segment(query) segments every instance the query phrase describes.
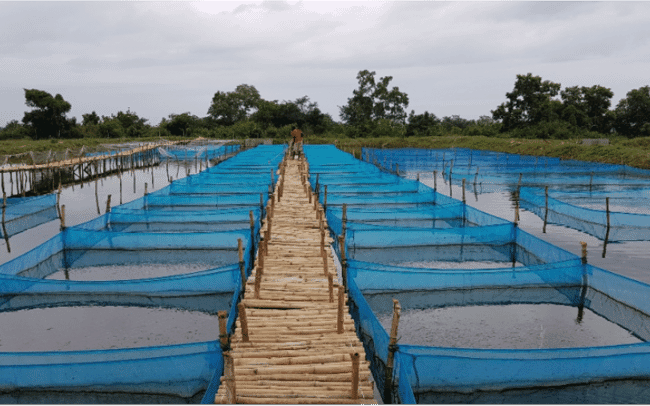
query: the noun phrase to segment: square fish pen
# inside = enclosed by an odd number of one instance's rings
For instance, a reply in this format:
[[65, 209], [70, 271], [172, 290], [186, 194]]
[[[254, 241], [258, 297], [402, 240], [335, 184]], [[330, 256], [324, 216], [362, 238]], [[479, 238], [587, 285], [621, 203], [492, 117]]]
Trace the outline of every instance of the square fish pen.
[[[373, 367], [379, 387], [388, 386], [383, 399], [408, 403], [641, 403], [647, 400], [650, 348], [647, 343], [650, 309], [644, 299], [650, 291], [649, 286], [575, 260], [539, 266], [510, 269], [441, 271], [380, 266], [349, 261], [349, 287], [359, 331], [369, 352], [374, 354]], [[540, 307], [555, 309], [545, 328], [566, 336], [540, 350], [541, 331], [518, 324], [535, 318], [534, 311]], [[429, 336], [406, 330], [395, 333], [392, 341], [387, 331], [392, 309], [408, 312], [405, 329], [413, 329], [419, 323], [429, 329]], [[501, 338], [503, 324], [492, 326], [500, 334], [489, 336], [486, 328], [491, 319], [507, 319], [506, 329], [515, 334], [517, 343], [528, 340], [528, 348], [511, 346]], [[460, 311], [482, 309], [488, 320], [463, 319]], [[575, 328], [562, 332], [563, 320], [556, 317], [562, 313]], [[442, 337], [434, 335], [461, 329], [461, 336]], [[512, 318], [512, 311], [523, 312], [520, 318]], [[552, 341], [549, 331], [546, 341]]]

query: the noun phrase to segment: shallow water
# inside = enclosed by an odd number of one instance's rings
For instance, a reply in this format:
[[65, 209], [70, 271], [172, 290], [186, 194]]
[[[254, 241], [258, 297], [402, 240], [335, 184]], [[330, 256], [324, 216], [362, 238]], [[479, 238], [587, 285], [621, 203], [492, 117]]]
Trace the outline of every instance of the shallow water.
[[[398, 331], [399, 343], [415, 345], [460, 348], [505, 349], [522, 349], [567, 348], [601, 346], [638, 343], [643, 342], [626, 330], [585, 308], [581, 322], [577, 321], [578, 308], [569, 306], [550, 304], [513, 304], [511, 305], [496, 305], [452, 307], [429, 309], [410, 309], [401, 311]], [[389, 332], [391, 327], [392, 314], [377, 315], [383, 327]]]
[[105, 307], [93, 306], [80, 306], [77, 307], [43, 308], [0, 313], [0, 352], [71, 351], [159, 346], [197, 342], [210, 341], [218, 338], [218, 316], [206, 313], [173, 309], [109, 306]]
[[71, 268], [67, 270], [60, 270], [46, 277], [45, 279], [83, 281], [102, 281], [125, 280], [152, 278], [186, 274], [214, 268], [210, 264], [188, 263], [186, 264], [145, 264], [97, 266], [77, 268]]

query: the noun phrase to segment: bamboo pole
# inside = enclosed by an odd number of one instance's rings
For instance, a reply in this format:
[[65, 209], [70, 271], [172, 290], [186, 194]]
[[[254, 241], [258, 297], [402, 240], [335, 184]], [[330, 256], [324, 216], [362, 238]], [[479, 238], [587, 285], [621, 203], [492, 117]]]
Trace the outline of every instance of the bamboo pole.
[[327, 185], [324, 185], [324, 201], [323, 206], [325, 210], [327, 206], [327, 201], [328, 187]]
[[262, 276], [262, 268], [258, 267], [256, 271], [255, 279], [254, 284], [254, 299], [259, 299], [260, 297], [260, 292]]
[[548, 216], [548, 186], [545, 186], [545, 212], [543, 226], [543, 233], [546, 233], [546, 228]]
[[107, 197], [106, 208], [106, 213], [107, 213], [111, 212], [111, 196], [110, 193]]
[[338, 301], [337, 324], [337, 333], [341, 335], [344, 331], [343, 323], [344, 317], [344, 307], [345, 303], [344, 292], [344, 286], [338, 286]]
[[240, 302], [238, 306], [240, 321], [243, 341], [245, 342], [249, 342], [249, 335], [247, 319], [246, 313], [246, 309], [244, 303]]
[[328, 279], [328, 283], [329, 299], [329, 303], [333, 303], [334, 302], [333, 289], [333, 274], [329, 273], [328, 273], [327, 277]]
[[218, 311], [219, 327], [220, 332], [219, 337], [220, 343], [222, 350], [227, 351], [230, 346], [230, 342], [229, 337], [227, 331], [227, 320], [228, 316], [226, 311]]
[[60, 229], [61, 231], [65, 230], [66, 227], [65, 222], [65, 205], [62, 205], [61, 208], [61, 216], [60, 218], [61, 222]]
[[385, 381], [383, 399], [386, 404], [392, 404], [392, 379], [394, 359], [394, 354], [397, 349], [397, 336], [401, 307], [398, 300], [393, 299], [393, 315], [390, 334], [387, 360], [385, 374]]
[[519, 217], [519, 199], [518, 192], [516, 192], [515, 195], [515, 208], [514, 225], [516, 226], [518, 225]]
[[238, 238], [238, 249], [239, 265], [241, 277], [242, 290], [245, 287], [247, 278], [246, 277], [246, 271], [244, 266], [243, 251], [243, 243], [241, 238]]
[[352, 368], [351, 391], [351, 396], [352, 400], [356, 401], [359, 397], [359, 354], [355, 353], [351, 354], [352, 362]]
[[326, 277], [329, 273], [328, 270], [327, 255], [324, 251], [322, 256], [323, 260], [323, 268], [324, 274]]
[[610, 212], [609, 197], [606, 197], [606, 232], [604, 240], [602, 256], [602, 258], [606, 258], [606, 247], [608, 242], [610, 231]]
[[581, 246], [581, 260], [583, 265], [587, 264], [587, 243], [585, 242], [580, 242]]
[[233, 404], [237, 403], [235, 371], [233, 360], [230, 354], [230, 350], [223, 353], [224, 363], [224, 372], [226, 380], [227, 404]]
[[96, 176], [95, 181], [95, 194], [96, 206], [98, 214], [101, 214], [100, 210], [98, 194], [98, 180]]
[[434, 187], [434, 191], [437, 191], [437, 172], [435, 169], [433, 172]]
[[466, 204], [466, 200], [465, 187], [466, 180], [464, 177], [462, 180], [462, 203], [465, 204]]
[[345, 235], [342, 235], [338, 237], [340, 249], [342, 273], [343, 285], [347, 290], [347, 263], [345, 245]]
[[3, 234], [6, 244], [7, 248], [7, 252], [10, 253], [11, 251], [10, 247], [9, 238], [6, 228], [6, 213], [7, 199], [6, 192], [3, 191], [3, 195], [2, 216], [2, 230]]

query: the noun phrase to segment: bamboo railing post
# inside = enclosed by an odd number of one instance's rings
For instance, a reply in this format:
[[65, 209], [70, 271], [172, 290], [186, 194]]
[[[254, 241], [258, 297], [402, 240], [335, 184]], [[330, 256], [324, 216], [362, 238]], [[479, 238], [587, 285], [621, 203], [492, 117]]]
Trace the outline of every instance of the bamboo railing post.
[[328, 269], [327, 254], [324, 252], [322, 256], [323, 260], [323, 268], [324, 274], [326, 277], [329, 273]]
[[66, 227], [65, 222], [65, 205], [61, 205], [61, 216], [60, 218], [61, 222], [60, 229], [61, 231], [65, 230]]
[[352, 367], [351, 392], [351, 400], [358, 400], [359, 394], [359, 353], [351, 353]]
[[259, 299], [260, 290], [261, 286], [261, 282], [263, 271], [263, 270], [262, 266], [258, 266], [256, 270], [256, 272], [254, 284], [254, 297], [255, 299]]
[[587, 263], [587, 243], [585, 242], [580, 242], [581, 246], [581, 260], [583, 265], [586, 265]]
[[326, 185], [324, 185], [324, 200], [323, 207], [326, 211], [327, 205], [327, 190], [328, 186]]
[[477, 180], [479, 172], [479, 168], [477, 166], [476, 171], [476, 172], [474, 180], [474, 186], [476, 186], [477, 182]]
[[342, 233], [343, 237], [346, 233], [347, 225], [347, 204], [344, 203], [342, 206]]
[[419, 182], [420, 180], [420, 174], [418, 171], [416, 174], [416, 181]]
[[111, 195], [110, 193], [107, 197], [106, 208], [106, 213], [112, 212], [111, 211]]
[[343, 285], [346, 289], [347, 287], [347, 263], [345, 249], [345, 235], [341, 235], [343, 236], [339, 236], [339, 240], [341, 256], [342, 280]]
[[261, 220], [264, 216], [264, 208], [263, 197], [263, 193], [261, 193], [259, 194], [260, 200], [260, 218]]
[[328, 284], [329, 298], [329, 302], [332, 303], [334, 302], [333, 289], [333, 274], [329, 273], [328, 273], [327, 277], [328, 279]]
[[518, 192], [515, 192], [515, 209], [514, 224], [516, 228], [518, 226], [519, 216], [519, 199]]
[[225, 351], [229, 350], [230, 346], [230, 340], [227, 331], [227, 323], [228, 313], [225, 311], [218, 311], [219, 327], [219, 333], [220, 331], [219, 337], [221, 348], [224, 352]]
[[434, 191], [437, 191], [437, 172], [435, 169], [433, 172], [434, 187]]
[[344, 326], [343, 320], [344, 316], [345, 295], [345, 291], [344, 287], [339, 285], [338, 288], [338, 301], [337, 324], [337, 333], [341, 335], [344, 331], [343, 325]]
[[96, 176], [95, 181], [95, 194], [96, 206], [98, 214], [101, 214], [100, 210], [98, 194], [98, 180]]
[[608, 242], [610, 231], [610, 212], [609, 197], [606, 197], [606, 232], [604, 240], [602, 256], [602, 258], [606, 258], [606, 247]]
[[245, 289], [246, 279], [246, 271], [244, 267], [243, 252], [243, 243], [241, 238], [238, 238], [238, 249], [239, 265], [241, 277], [242, 285], [242, 289]]
[[249, 335], [247, 321], [246, 312], [244, 303], [240, 302], [238, 305], [239, 314], [242, 333], [242, 338], [243, 342], [249, 342]]
[[231, 355], [229, 351], [223, 353], [224, 363], [224, 371], [226, 387], [227, 399], [227, 404], [235, 404], [237, 399], [236, 392], [236, 382], [234, 374], [234, 362]]
[[392, 404], [392, 379], [394, 359], [394, 354], [397, 349], [397, 336], [401, 307], [397, 299], [393, 299], [393, 315], [390, 334], [388, 352], [385, 374], [384, 394], [383, 399], [386, 404]]
[[7, 233], [6, 226], [6, 203], [7, 201], [6, 192], [3, 191], [3, 195], [2, 214], [2, 230], [3, 234], [6, 244], [8, 253], [12, 252], [11, 251], [10, 248], [9, 237]]
[[546, 228], [548, 216], [548, 186], [545, 186], [545, 212], [543, 226], [543, 233], [546, 233]]
[[466, 200], [465, 187], [466, 180], [464, 177], [462, 180], [462, 203], [465, 204], [466, 204]]

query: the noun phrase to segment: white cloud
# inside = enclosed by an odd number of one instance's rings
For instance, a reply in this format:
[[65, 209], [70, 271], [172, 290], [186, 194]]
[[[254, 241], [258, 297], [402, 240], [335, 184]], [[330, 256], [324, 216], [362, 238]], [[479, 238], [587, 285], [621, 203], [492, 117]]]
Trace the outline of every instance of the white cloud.
[[334, 118], [338, 118], [338, 106], [343, 105], [356, 87], [356, 73], [364, 68], [377, 72], [377, 76], [394, 76], [391, 84], [410, 94], [411, 108], [419, 112], [427, 110], [440, 116], [458, 114], [469, 119], [487, 114], [505, 99], [505, 93], [511, 90], [517, 73], [532, 73], [567, 86], [599, 84], [613, 89], [616, 101], [631, 89], [648, 85], [650, 42], [650, 2], [395, 2], [347, 1], [219, 2], [0, 2], [0, 86], [3, 96], [0, 100], [0, 126], [9, 119], [21, 119], [25, 108], [22, 88], [37, 88], [62, 95], [74, 105], [71, 114], [77, 116], [95, 110], [104, 116], [129, 107], [155, 123], [169, 114], [189, 111], [202, 117], [207, 111], [212, 96], [217, 90], [230, 91], [243, 82], [256, 86], [265, 99], [290, 100], [307, 95]]

